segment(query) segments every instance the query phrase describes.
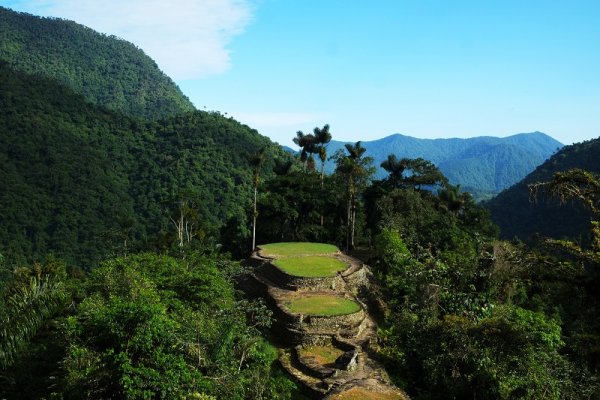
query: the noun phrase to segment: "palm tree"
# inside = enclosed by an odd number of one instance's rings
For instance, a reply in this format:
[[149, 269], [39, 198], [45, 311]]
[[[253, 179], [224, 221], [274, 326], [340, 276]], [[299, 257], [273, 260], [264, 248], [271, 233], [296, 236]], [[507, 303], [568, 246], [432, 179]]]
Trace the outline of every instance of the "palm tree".
[[63, 282], [60, 277], [47, 275], [41, 276], [32, 275], [24, 282], [12, 288], [12, 294], [6, 298], [6, 310], [0, 309], [0, 369], [8, 368], [13, 364], [20, 352], [24, 350], [31, 339], [46, 322], [62, 308], [67, 297]]
[[387, 180], [393, 187], [400, 187], [402, 182], [404, 179], [403, 174], [408, 166], [408, 160], [405, 158], [398, 160], [394, 154], [389, 154], [387, 159], [382, 162], [380, 166], [389, 173]]
[[[329, 125], [325, 124], [322, 128], [315, 127], [313, 132], [317, 146], [317, 150], [321, 164], [321, 186], [323, 189], [324, 181], [324, 172], [325, 162], [327, 158], [327, 152], [326, 145], [332, 140], [332, 136], [329, 130]], [[322, 211], [319, 219], [322, 227], [324, 224], [324, 216]]]
[[321, 161], [321, 183], [324, 179], [324, 168], [327, 157], [326, 145], [332, 140], [332, 136], [329, 130], [329, 124], [325, 124], [322, 128], [315, 127], [313, 132], [317, 146], [317, 150], [319, 157]]
[[372, 161], [372, 157], [362, 157], [367, 150], [362, 146], [360, 140], [353, 145], [349, 144], [344, 145], [349, 155], [344, 157], [338, 158], [338, 163], [336, 171], [346, 177], [347, 183], [347, 226], [346, 251], [354, 248], [355, 223], [356, 217], [356, 195], [359, 187], [366, 183], [370, 175], [374, 174], [374, 169], [371, 165]]
[[313, 134], [305, 134], [301, 131], [297, 131], [296, 136], [293, 140], [295, 144], [301, 148], [300, 159], [303, 164], [305, 172], [307, 168], [310, 170], [314, 170], [314, 159], [313, 155], [317, 152], [315, 137]]
[[254, 252], [256, 245], [256, 225], [258, 213], [257, 208], [257, 200], [258, 186], [260, 182], [260, 172], [265, 160], [265, 148], [262, 148], [252, 156], [250, 160], [250, 163], [253, 168], [253, 186], [254, 190], [253, 213], [253, 219], [252, 246], [252, 252]]

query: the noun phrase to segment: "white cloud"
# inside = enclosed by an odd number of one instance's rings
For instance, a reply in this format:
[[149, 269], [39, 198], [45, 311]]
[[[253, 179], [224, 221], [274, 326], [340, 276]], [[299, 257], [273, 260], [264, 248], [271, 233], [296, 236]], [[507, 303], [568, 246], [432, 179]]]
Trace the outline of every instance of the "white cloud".
[[229, 69], [231, 65], [230, 55], [227, 47], [234, 36], [242, 33], [251, 20], [253, 8], [249, 0], [51, 0], [17, 1], [13, 8], [35, 14], [70, 19], [104, 33], [117, 36], [127, 40], [141, 48], [156, 61], [160, 68], [175, 80], [193, 79], [221, 73]]

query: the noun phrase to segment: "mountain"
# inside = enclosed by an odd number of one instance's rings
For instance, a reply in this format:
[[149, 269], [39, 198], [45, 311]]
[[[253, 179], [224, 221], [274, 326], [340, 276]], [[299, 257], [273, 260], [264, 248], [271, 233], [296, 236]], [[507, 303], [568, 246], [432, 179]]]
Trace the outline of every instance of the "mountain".
[[107, 256], [142, 249], [163, 249], [172, 243], [175, 229], [169, 218], [179, 212], [182, 202], [188, 200], [194, 205], [195, 234], [218, 236], [221, 227], [233, 217], [241, 231], [246, 231], [246, 213], [251, 201], [252, 172], [247, 155], [266, 147], [268, 158], [263, 171], [271, 171], [273, 155], [286, 156], [281, 148], [248, 127], [218, 113], [197, 111], [179, 115], [156, 122], [126, 116], [88, 102], [69, 87], [47, 78], [23, 73], [0, 61], [0, 187], [0, 252], [10, 265], [42, 260], [49, 252], [73, 265], [89, 267]]
[[90, 102], [127, 115], [157, 119], [174, 115], [182, 112], [193, 111], [195, 108], [168, 76], [159, 69], [154, 61], [133, 44], [118, 38], [101, 34], [75, 22], [53, 18], [42, 18], [24, 13], [19, 13], [0, 6], [0, 60], [6, 61], [14, 68], [21, 71], [51, 78], [68, 86]]
[[[395, 134], [378, 140], [361, 142], [367, 150], [366, 155], [374, 158], [374, 164], [377, 168], [377, 178], [386, 177], [386, 171], [379, 167], [389, 154], [394, 154], [399, 158], [423, 158], [435, 163], [453, 184], [460, 184], [463, 189], [471, 192], [480, 197], [485, 197], [485, 194], [495, 194], [519, 181], [556, 151], [564, 145], [540, 131], [531, 133], [523, 133], [503, 138], [483, 136], [466, 139], [420, 139], [399, 134]], [[328, 154], [333, 154], [336, 150], [344, 148], [344, 142], [332, 141], [328, 148]], [[329, 161], [327, 168], [331, 172], [334, 168], [333, 162]]]
[[525, 240], [537, 233], [543, 236], [558, 238], [565, 237], [584, 240], [589, 239], [581, 236], [581, 232], [589, 232], [590, 214], [578, 203], [569, 203], [561, 206], [555, 199], [538, 198], [536, 202], [530, 199], [528, 185], [537, 182], [549, 181], [554, 173], [575, 168], [579, 168], [600, 174], [600, 138], [572, 145], [566, 146], [541, 165], [519, 182], [484, 204], [490, 211], [493, 220], [501, 229], [501, 236], [508, 239], [516, 237]]

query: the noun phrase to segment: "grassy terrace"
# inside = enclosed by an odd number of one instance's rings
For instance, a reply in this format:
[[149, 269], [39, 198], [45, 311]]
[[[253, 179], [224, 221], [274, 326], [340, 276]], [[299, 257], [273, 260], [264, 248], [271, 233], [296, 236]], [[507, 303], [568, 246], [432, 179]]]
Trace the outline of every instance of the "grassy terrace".
[[277, 259], [273, 264], [290, 275], [301, 277], [329, 277], [334, 276], [339, 271], [345, 270], [348, 266], [341, 261], [335, 258], [327, 256], [307, 256], [303, 257], [294, 257]]
[[299, 355], [302, 357], [313, 357], [316, 362], [324, 366], [329, 366], [334, 364], [337, 358], [344, 354], [342, 350], [332, 346], [315, 345], [315, 346], [306, 347], [299, 349]]
[[365, 389], [357, 387], [351, 389], [336, 395], [331, 398], [337, 400], [405, 400], [407, 398], [397, 393], [391, 392], [381, 393], [375, 392], [371, 392]]
[[333, 295], [307, 294], [289, 300], [284, 303], [287, 308], [293, 313], [299, 314], [319, 316], [330, 316], [351, 314], [360, 310], [361, 308], [359, 304], [352, 300]]
[[338, 250], [336, 246], [328, 244], [304, 242], [284, 242], [280, 243], [265, 244], [258, 246], [264, 255], [274, 257], [283, 257], [300, 256], [332, 254], [336, 253]]

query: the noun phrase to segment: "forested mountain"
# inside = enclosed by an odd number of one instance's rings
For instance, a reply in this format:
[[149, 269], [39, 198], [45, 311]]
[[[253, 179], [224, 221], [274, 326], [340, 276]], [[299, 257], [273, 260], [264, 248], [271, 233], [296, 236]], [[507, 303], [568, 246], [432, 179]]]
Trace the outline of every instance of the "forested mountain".
[[530, 196], [528, 185], [538, 182], [547, 181], [557, 172], [578, 168], [600, 174], [600, 138], [572, 145], [566, 146], [537, 168], [520, 182], [506, 190], [490, 201], [486, 202], [485, 206], [491, 211], [492, 219], [501, 227], [501, 235], [506, 238], [518, 237], [524, 240], [537, 233], [543, 236], [548, 236], [557, 238], [566, 237], [587, 240], [590, 238], [580, 236], [585, 232], [589, 232], [590, 214], [578, 203], [568, 203], [560, 206], [557, 199], [549, 199], [539, 195], [536, 200]]
[[[88, 103], [71, 89], [45, 78], [33, 76], [16, 71], [6, 63], [0, 63], [0, 181], [4, 187], [0, 194], [0, 214], [2, 218], [0, 229], [1, 252], [10, 263], [38, 260], [51, 252], [70, 263], [86, 266], [111, 254], [121, 254], [136, 248], [163, 248], [171, 242], [176, 230], [169, 218], [178, 218], [181, 211], [186, 214], [186, 220], [194, 225], [194, 234], [218, 234], [218, 229], [234, 216], [241, 230], [247, 232], [245, 215], [250, 202], [252, 175], [248, 161], [248, 155], [265, 146], [270, 157], [283, 151], [253, 130], [219, 114], [197, 111], [154, 122], [124, 116]], [[273, 161], [267, 161], [264, 169], [269, 171]]]
[[[541, 132], [518, 134], [504, 138], [490, 137], [477, 137], [466, 139], [420, 139], [398, 134], [392, 135], [378, 140], [362, 142], [369, 156], [374, 157], [374, 164], [378, 167], [391, 153], [398, 158], [423, 158], [432, 162], [448, 177], [451, 183], [460, 185], [463, 190], [471, 192], [478, 198], [490, 196], [516, 183], [564, 145]], [[332, 154], [339, 149], [343, 149], [345, 142], [333, 141], [328, 146], [328, 153]], [[387, 174], [382, 168], [378, 168], [376, 176], [380, 178]], [[329, 162], [328, 169], [333, 171], [333, 163]]]
[[17, 70], [49, 77], [71, 87], [76, 92], [84, 96], [88, 101], [128, 115], [156, 119], [195, 109], [169, 77], [159, 70], [155, 62], [134, 45], [117, 37], [104, 35], [84, 26], [71, 21], [51, 18], [42, 18], [24, 13], [18, 13], [0, 6], [0, 59], [6, 61]]

